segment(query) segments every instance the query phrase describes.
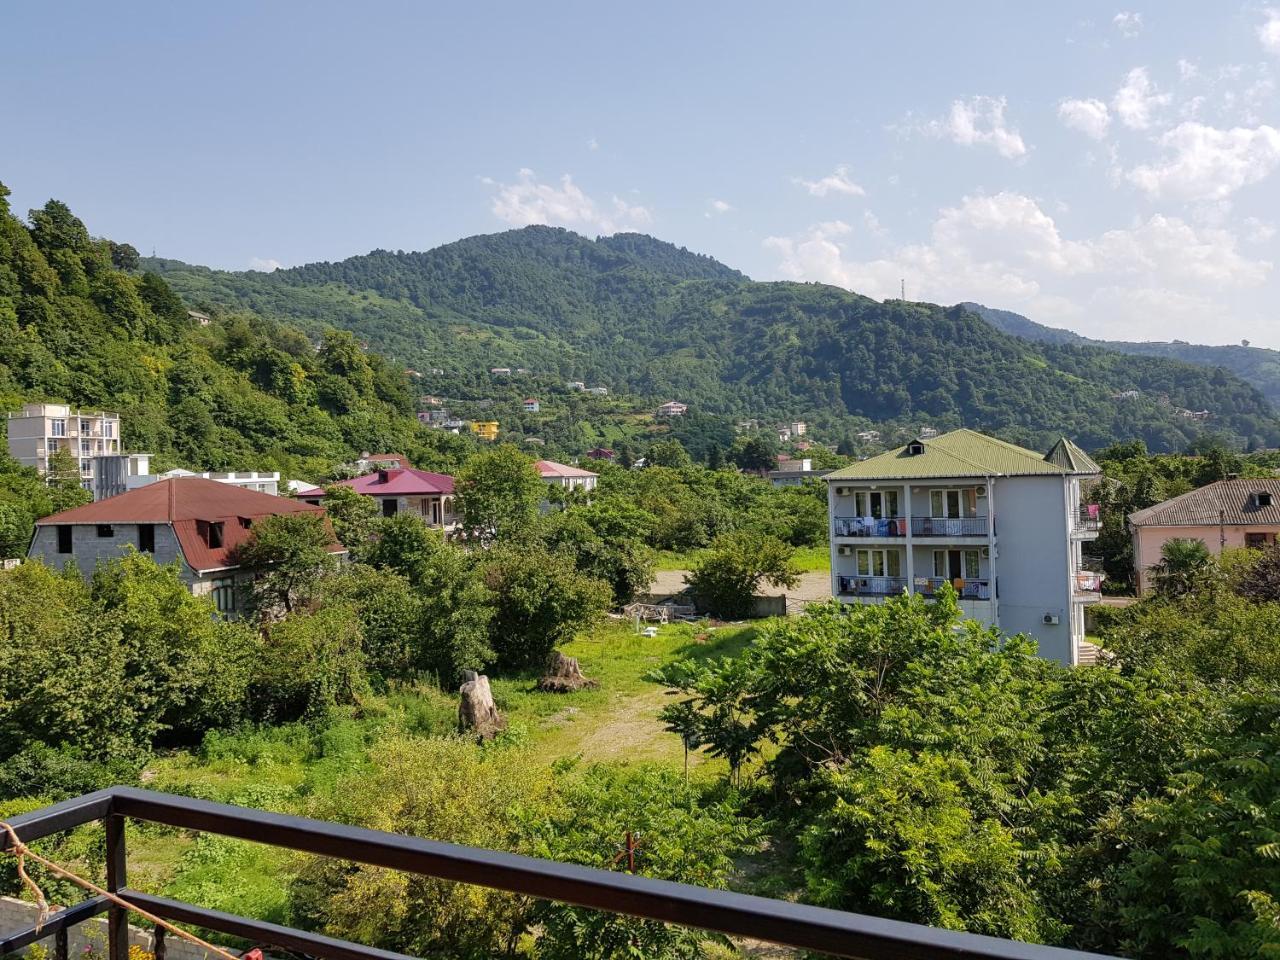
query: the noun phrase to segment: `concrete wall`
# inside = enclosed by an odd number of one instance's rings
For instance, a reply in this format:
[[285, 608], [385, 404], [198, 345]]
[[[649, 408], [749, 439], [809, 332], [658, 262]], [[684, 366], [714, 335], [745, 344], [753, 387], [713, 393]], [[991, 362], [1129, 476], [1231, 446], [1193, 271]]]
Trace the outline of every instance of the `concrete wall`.
[[[993, 485], [990, 508], [994, 511], [997, 527], [997, 546], [994, 567], [999, 586], [998, 609], [999, 625], [1006, 634], [1025, 633], [1037, 638], [1041, 655], [1069, 665], [1075, 662], [1075, 644], [1072, 637], [1071, 560], [1072, 546], [1068, 531], [1068, 506], [1071, 494], [1070, 479], [1052, 475], [999, 478]], [[1058, 617], [1057, 625], [1046, 625], [1043, 620], [1046, 613]]]
[[1140, 593], [1148, 592], [1152, 588], [1150, 568], [1160, 562], [1163, 544], [1172, 539], [1201, 540], [1213, 555], [1219, 555], [1223, 546], [1228, 549], [1245, 547], [1248, 534], [1256, 533], [1275, 538], [1280, 531], [1275, 525], [1256, 525], [1217, 525], [1165, 527], [1138, 527], [1134, 529], [1135, 572]]
[[[112, 524], [112, 537], [97, 537], [97, 524], [72, 524], [72, 554], [58, 553], [57, 525], [38, 525], [28, 553], [28, 558], [41, 560], [48, 566], [61, 570], [69, 560], [74, 559], [81, 573], [90, 575], [100, 560], [114, 559], [123, 555], [128, 546], [138, 547], [138, 524]], [[184, 560], [171, 525], [157, 523], [153, 525], [155, 537], [155, 561], [162, 565]], [[191, 584], [193, 575], [183, 562], [183, 578]]]
[[[103, 958], [107, 952], [107, 920], [104, 915], [77, 925], [68, 931], [68, 956], [75, 958], [81, 957], [88, 949]], [[34, 926], [39, 911], [34, 904], [9, 897], [0, 897], [0, 936], [17, 932]], [[209, 955], [207, 951], [168, 933], [165, 938], [166, 956], [172, 960], [205, 960]], [[153, 937], [151, 931], [130, 925], [130, 943], [149, 951], [153, 949]], [[53, 955], [55, 939], [51, 936], [38, 942]]]

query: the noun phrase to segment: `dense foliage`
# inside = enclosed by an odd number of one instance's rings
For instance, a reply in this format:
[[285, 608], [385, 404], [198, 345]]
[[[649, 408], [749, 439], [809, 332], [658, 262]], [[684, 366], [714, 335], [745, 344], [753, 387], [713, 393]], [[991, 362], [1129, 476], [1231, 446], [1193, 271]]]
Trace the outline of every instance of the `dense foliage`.
[[[1003, 333], [965, 309], [896, 301], [879, 302], [825, 285], [753, 282], [714, 261], [635, 234], [589, 240], [558, 228], [531, 227], [502, 234], [469, 238], [423, 253], [375, 252], [336, 263], [320, 263], [272, 273], [225, 273], [168, 261], [145, 261], [192, 301], [233, 309], [248, 308], [305, 325], [319, 320], [353, 331], [379, 349], [431, 374], [421, 381], [429, 391], [464, 397], [463, 388], [488, 382], [487, 369], [496, 364], [566, 378], [590, 380], [656, 400], [678, 398], [710, 413], [767, 417], [801, 416], [848, 436], [868, 421], [975, 426], [1041, 447], [1063, 432], [1090, 448], [1137, 436], [1157, 450], [1181, 449], [1202, 427], [1175, 414], [1174, 407], [1212, 411], [1215, 425], [1244, 440], [1280, 441], [1280, 426], [1260, 392], [1225, 371], [1157, 357], [1133, 357], [1092, 346], [1036, 343]], [[1138, 400], [1117, 400], [1112, 394], [1134, 388], [1143, 392]]]

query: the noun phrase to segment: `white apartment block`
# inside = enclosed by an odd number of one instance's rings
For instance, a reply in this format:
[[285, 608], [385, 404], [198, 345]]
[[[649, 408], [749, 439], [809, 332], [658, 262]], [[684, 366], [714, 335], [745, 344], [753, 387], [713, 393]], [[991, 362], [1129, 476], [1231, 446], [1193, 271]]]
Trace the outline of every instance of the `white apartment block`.
[[845, 602], [878, 603], [903, 592], [931, 596], [946, 582], [955, 588], [964, 615], [1012, 634], [1025, 633], [1037, 639], [1041, 655], [1071, 665], [1078, 664], [1085, 635], [1084, 607], [1100, 600], [1101, 575], [1084, 570], [1083, 543], [1097, 538], [1100, 527], [1098, 508], [1083, 501], [1101, 469], [1078, 447], [1063, 437], [1046, 456], [969, 430], [960, 430], [921, 440], [828, 474], [833, 595]]
[[121, 427], [119, 414], [103, 411], [78, 411], [65, 404], [33, 403], [24, 406], [21, 412], [9, 412], [6, 419], [9, 455], [21, 463], [46, 473], [50, 456], [61, 449], [69, 450], [77, 460], [82, 484], [88, 490], [94, 489], [95, 457], [121, 453]]

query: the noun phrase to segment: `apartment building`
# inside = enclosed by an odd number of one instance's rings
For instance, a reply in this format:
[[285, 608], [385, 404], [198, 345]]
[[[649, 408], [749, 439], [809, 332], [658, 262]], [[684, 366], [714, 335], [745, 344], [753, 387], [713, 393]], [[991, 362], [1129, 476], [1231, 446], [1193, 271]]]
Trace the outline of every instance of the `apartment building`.
[[965, 615], [1010, 633], [1026, 633], [1038, 639], [1041, 655], [1068, 664], [1078, 664], [1085, 631], [1084, 606], [1100, 600], [1101, 575], [1086, 570], [1082, 544], [1097, 538], [1101, 525], [1097, 506], [1084, 502], [1102, 471], [1075, 443], [1063, 438], [1045, 455], [964, 428], [910, 444], [828, 474], [833, 595], [846, 602], [873, 603], [904, 592], [933, 596], [945, 582], [954, 587]]
[[69, 450], [78, 462], [82, 486], [92, 492], [96, 475], [95, 456], [121, 453], [119, 414], [103, 411], [78, 411], [65, 404], [33, 403], [25, 405], [21, 411], [8, 413], [6, 421], [9, 454], [24, 465], [34, 467], [42, 473], [47, 472], [49, 457], [59, 450]]

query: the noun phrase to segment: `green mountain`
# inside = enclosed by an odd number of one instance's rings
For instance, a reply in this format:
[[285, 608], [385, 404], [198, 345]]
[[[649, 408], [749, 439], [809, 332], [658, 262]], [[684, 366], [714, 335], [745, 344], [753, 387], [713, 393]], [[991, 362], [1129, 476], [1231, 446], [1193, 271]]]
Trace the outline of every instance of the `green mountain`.
[[[1061, 431], [1092, 447], [1140, 436], [1155, 450], [1180, 449], [1207, 427], [1256, 444], [1280, 442], [1280, 425], [1262, 393], [1232, 374], [1161, 357], [1133, 357], [1089, 344], [1035, 342], [1000, 331], [966, 308], [870, 299], [823, 284], [759, 283], [715, 261], [648, 237], [628, 233], [592, 240], [558, 228], [530, 227], [494, 235], [473, 237], [420, 253], [377, 251], [335, 263], [318, 263], [273, 273], [216, 271], [165, 260], [146, 261], [190, 301], [216, 309], [245, 309], [314, 330], [328, 324], [349, 330], [372, 346], [427, 374], [428, 391], [484, 390], [490, 366], [524, 367], [539, 374], [591, 381], [656, 400], [678, 398], [710, 413], [728, 416], [805, 417], [840, 436], [874, 423], [975, 427], [1041, 446]], [[1207, 425], [1178, 415], [1179, 408], [1212, 411]], [[1136, 400], [1115, 396], [1132, 388], [1143, 392]]]
[[964, 307], [978, 314], [1002, 331], [1030, 340], [1059, 344], [1093, 345], [1132, 355], [1164, 357], [1201, 365], [1222, 367], [1256, 387], [1274, 404], [1280, 405], [1280, 351], [1245, 345], [1200, 345], [1177, 340], [1144, 342], [1106, 341], [1088, 338], [1068, 330], [1039, 324], [1019, 314], [974, 303], [961, 303]]
[[[24, 402], [46, 400], [120, 412], [126, 449], [155, 453], [160, 469], [178, 465], [199, 469], [278, 469], [293, 477], [319, 479], [360, 450], [401, 450], [419, 462], [445, 465], [467, 440], [421, 428], [414, 415], [414, 400], [404, 368], [364, 349], [349, 332], [314, 328], [316, 339], [287, 323], [245, 312], [225, 312], [207, 326], [188, 315], [188, 306], [159, 275], [141, 272], [136, 249], [94, 237], [63, 203], [51, 201], [24, 221], [8, 210], [8, 190], [0, 183], [0, 410], [17, 408]], [[14, 473], [14, 465], [0, 456], [0, 474]]]

